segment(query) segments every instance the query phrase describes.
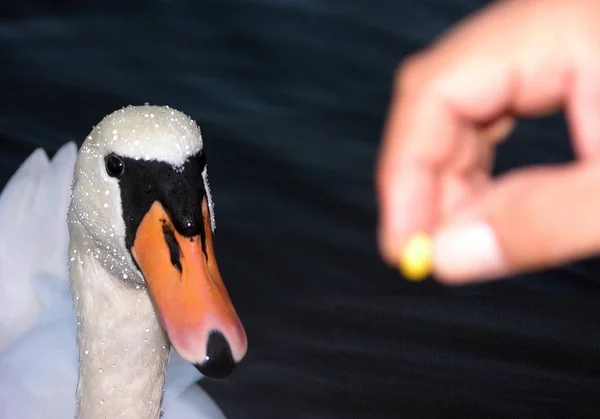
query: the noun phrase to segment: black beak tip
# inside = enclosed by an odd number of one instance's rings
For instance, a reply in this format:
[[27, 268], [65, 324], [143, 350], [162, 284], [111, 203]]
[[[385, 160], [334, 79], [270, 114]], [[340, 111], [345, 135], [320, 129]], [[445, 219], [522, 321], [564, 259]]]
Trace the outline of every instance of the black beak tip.
[[195, 368], [206, 377], [214, 379], [221, 379], [229, 376], [234, 369], [236, 364], [233, 358], [229, 344], [222, 334], [214, 330], [210, 335], [208, 341], [205, 361], [200, 364], [195, 364]]

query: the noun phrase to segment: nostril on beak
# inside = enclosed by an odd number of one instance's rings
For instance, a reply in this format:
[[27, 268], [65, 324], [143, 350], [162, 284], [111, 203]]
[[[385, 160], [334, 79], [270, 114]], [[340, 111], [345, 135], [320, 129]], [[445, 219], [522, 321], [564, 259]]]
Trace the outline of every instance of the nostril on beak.
[[192, 219], [188, 218], [187, 218], [183, 220], [182, 225], [182, 232], [183, 234], [188, 236], [195, 235], [195, 234], [198, 229], [196, 225], [196, 223], [194, 223]]
[[235, 366], [235, 362], [233, 358], [229, 344], [223, 335], [217, 331], [212, 331], [209, 337], [207, 345], [205, 361], [201, 364], [195, 364], [196, 368], [205, 376], [209, 378], [219, 379], [227, 377], [233, 370]]
[[174, 220], [175, 225], [181, 234], [187, 237], [192, 237], [201, 234], [203, 224], [201, 215], [184, 215]]

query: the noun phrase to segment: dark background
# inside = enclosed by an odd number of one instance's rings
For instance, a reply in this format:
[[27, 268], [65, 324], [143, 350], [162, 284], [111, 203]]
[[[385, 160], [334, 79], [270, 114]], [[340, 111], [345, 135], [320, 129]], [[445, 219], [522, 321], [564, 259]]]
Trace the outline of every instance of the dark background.
[[[373, 184], [374, 164], [394, 68], [404, 56], [425, 45], [451, 25], [487, 2], [471, 0], [369, 0], [137, 1], [24, 1], [0, 5], [0, 187], [35, 148], [43, 147], [51, 154], [66, 141], [81, 141], [104, 115], [127, 104], [168, 104], [193, 116], [201, 125], [205, 138], [217, 218], [217, 255], [223, 275], [249, 336], [249, 354], [232, 377], [220, 382], [201, 382], [231, 419], [295, 418], [600, 417], [600, 351], [599, 317], [600, 265], [594, 260], [477, 287], [447, 288], [430, 281], [411, 285], [381, 263], [376, 250], [376, 205]], [[499, 152], [496, 167], [498, 173], [523, 164], [560, 162], [573, 158], [563, 120], [556, 118], [523, 122]]]

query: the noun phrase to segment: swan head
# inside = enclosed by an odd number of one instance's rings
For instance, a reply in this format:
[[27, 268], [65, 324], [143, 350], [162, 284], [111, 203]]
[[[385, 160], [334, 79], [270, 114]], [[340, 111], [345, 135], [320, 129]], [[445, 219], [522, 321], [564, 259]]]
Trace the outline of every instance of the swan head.
[[[105, 117], [93, 130], [81, 147], [75, 169], [72, 200], [68, 218], [70, 226], [76, 224], [83, 231], [82, 248], [93, 255], [114, 280], [126, 286], [148, 291], [161, 324], [174, 348], [184, 360], [193, 363], [206, 377], [219, 378], [227, 376], [245, 355], [247, 348], [246, 335], [221, 278], [213, 247], [215, 225], [213, 205], [208, 182], [206, 160], [200, 128], [188, 116], [171, 108], [145, 105], [124, 108]], [[86, 280], [95, 281], [91, 274]]]

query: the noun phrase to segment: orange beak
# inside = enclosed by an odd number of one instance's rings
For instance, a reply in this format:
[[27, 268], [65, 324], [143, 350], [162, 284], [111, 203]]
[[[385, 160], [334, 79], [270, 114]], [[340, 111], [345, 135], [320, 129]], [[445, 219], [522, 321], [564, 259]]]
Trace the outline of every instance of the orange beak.
[[155, 201], [139, 225], [131, 252], [145, 279], [159, 318], [174, 348], [183, 359], [194, 364], [206, 377], [221, 378], [227, 376], [247, 352], [247, 337], [222, 280], [214, 253], [213, 238], [207, 201], [204, 196], [202, 204], [204, 234], [193, 237], [186, 237], [177, 232], [168, 214], [159, 202]]

